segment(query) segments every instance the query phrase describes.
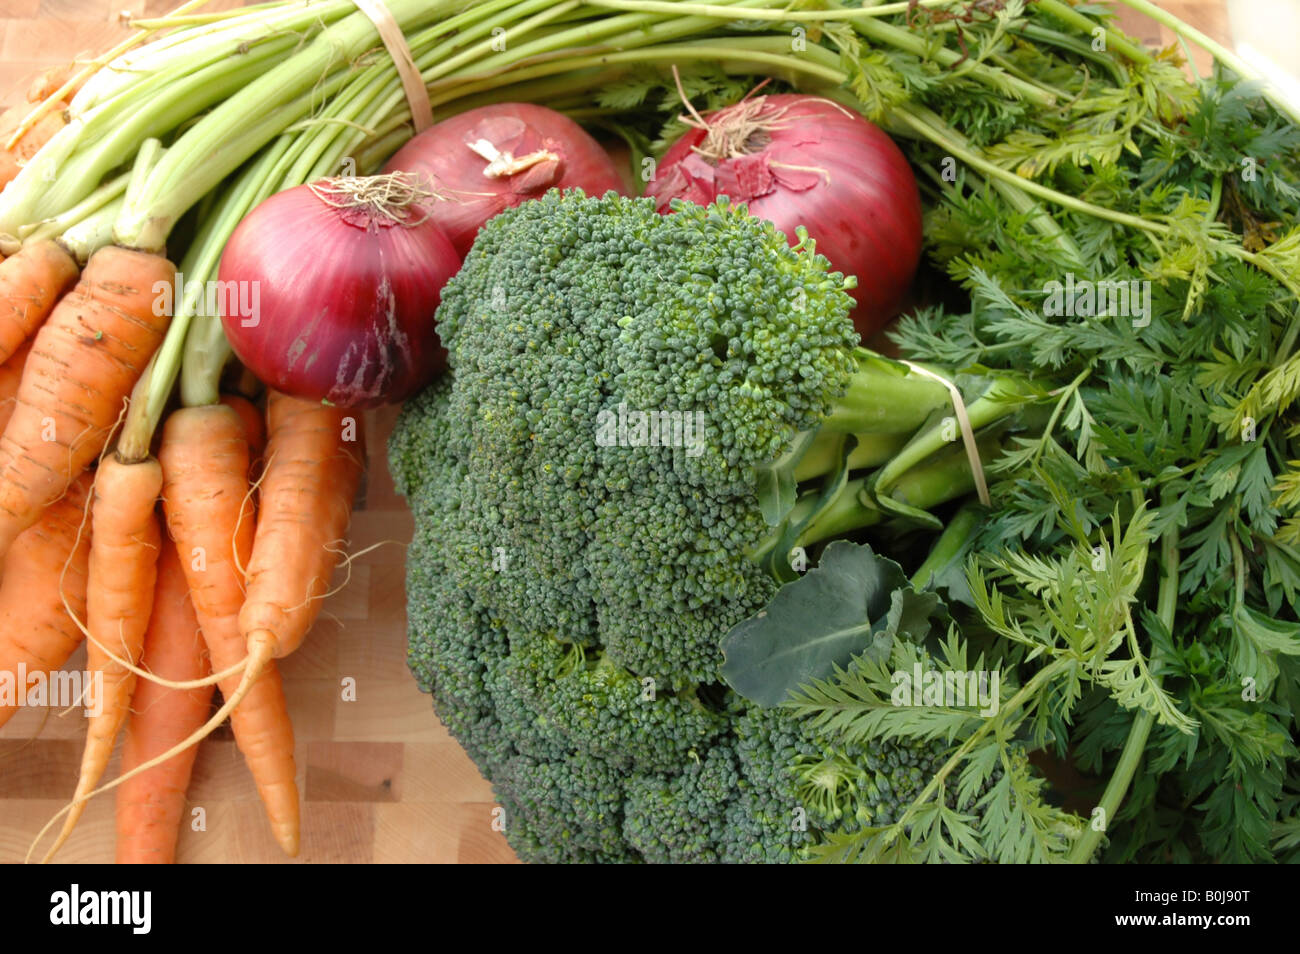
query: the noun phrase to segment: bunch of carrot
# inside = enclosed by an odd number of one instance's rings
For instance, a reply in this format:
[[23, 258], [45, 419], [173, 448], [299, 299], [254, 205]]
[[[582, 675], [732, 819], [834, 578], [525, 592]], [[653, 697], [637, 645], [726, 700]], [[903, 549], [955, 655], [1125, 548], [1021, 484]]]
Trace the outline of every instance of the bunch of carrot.
[[[264, 801], [275, 838], [291, 856], [299, 849], [299, 824], [292, 730], [275, 660], [297, 649], [315, 620], [340, 551], [365, 460], [358, 425], [345, 411], [270, 394], [265, 431], [260, 411], [239, 398], [182, 407], [168, 415], [157, 443], [153, 433], [177, 377], [176, 361], [160, 364], [155, 356], [167, 335], [170, 353], [178, 354], [185, 327], [172, 328], [156, 289], [174, 284], [176, 268], [163, 254], [106, 245], [94, 251], [83, 269], [59, 240], [26, 243], [0, 264], [0, 556], [0, 672], [50, 673], [62, 667], [86, 637], [90, 686], [103, 685], [98, 714], [90, 718], [80, 776], [53, 854], [68, 836], [106, 769], [117, 738], [126, 729], [118, 802], [119, 860], [171, 861], [196, 741], [227, 716]], [[212, 684], [220, 685], [226, 703], [209, 719]], [[158, 413], [134, 414], [118, 434], [129, 404], [154, 407]], [[208, 366], [214, 396], [223, 361]], [[265, 458], [255, 485], [250, 465]], [[0, 726], [17, 707], [2, 705]]]
[[[277, 842], [292, 856], [299, 850], [299, 808], [291, 722], [274, 659], [297, 649], [314, 621], [328, 586], [362, 472], [363, 450], [354, 423], [343, 410], [272, 394], [268, 398], [269, 436], [264, 452], [260, 412], [241, 399], [173, 411], [163, 428], [157, 456], [129, 462], [112, 452], [70, 486], [11, 547], [0, 599], [0, 668], [58, 669], [82, 640], [78, 620], [85, 618], [89, 673], [103, 680], [98, 714], [90, 718], [78, 785], [62, 831], [47, 858], [64, 842], [107, 767], [118, 733], [126, 726], [118, 803], [118, 861], [172, 861], [195, 752], [192, 742], [230, 713], [236, 739], [260, 792]], [[227, 700], [217, 718], [209, 719], [213, 680]], [[252, 464], [264, 455], [255, 506]], [[34, 619], [33, 595], [39, 594], [41, 619]]]
[[[112, 524], [113, 576], [153, 576], [158, 554], [151, 541], [158, 533], [152, 506], [161, 489], [163, 515], [175, 552], [160, 569], [155, 591], [123, 585], [109, 612], [96, 614], [93, 597], [88, 608], [92, 645], [105, 644], [117, 655], [155, 666], [155, 658], [182, 680], [199, 680], [208, 658], [227, 702], [216, 719], [209, 719], [202, 687], [169, 688], [141, 681], [132, 701], [132, 676], [109, 656], [90, 653], [90, 667], [102, 666], [107, 687], [102, 714], [91, 722], [76, 800], [89, 796], [108, 763], [114, 738], [129, 706], [133, 710], [121, 776], [131, 784], [119, 792], [119, 860], [143, 857], [170, 861], [194, 750], [189, 742], [229, 712], [234, 732], [262, 798], [276, 840], [290, 856], [298, 854], [299, 807], [291, 723], [280, 677], [273, 661], [298, 648], [318, 613], [339, 552], [333, 546], [346, 530], [364, 461], [346, 411], [273, 394], [268, 399], [269, 436], [254, 506], [250, 466], [262, 453], [261, 421], [257, 412], [239, 399], [175, 410], [165, 422], [157, 458], [129, 464], [106, 458], [113, 480], [102, 499], [97, 492], [93, 517], [89, 587], [96, 592], [96, 552], [110, 531], [101, 527], [98, 507], [106, 505], [105, 525]], [[161, 600], [163, 614], [187, 613], [193, 619], [171, 633], [151, 627], [146, 638], [141, 622]], [[131, 773], [160, 760], [156, 767], [128, 779]], [[207, 654], [196, 653], [196, 628]], [[65, 823], [65, 836], [76, 819], [76, 808]]]
[[[0, 672], [50, 673], [62, 667], [85, 638], [90, 686], [103, 686], [91, 716], [77, 786], [49, 858], [67, 838], [103, 776], [119, 735], [126, 735], [118, 794], [119, 860], [171, 860], [196, 742], [229, 715], [278, 841], [291, 856], [298, 851], [299, 827], [292, 730], [275, 660], [297, 649], [315, 620], [339, 554], [365, 458], [357, 425], [344, 411], [269, 395], [265, 414], [239, 398], [219, 400], [219, 380], [229, 353], [216, 318], [191, 329], [195, 303], [158, 293], [175, 286], [177, 271], [162, 247], [179, 216], [256, 150], [267, 134], [254, 128], [245, 144], [204, 162], [204, 177], [154, 176], [163, 160], [206, 151], [163, 146], [148, 123], [123, 130], [129, 103], [178, 125], [203, 104], [201, 95], [179, 96], [191, 70], [208, 90], [219, 74], [267, 68], [295, 51], [298, 29], [309, 35], [352, 12], [350, 3], [336, 2], [305, 13], [292, 6], [195, 20], [118, 69], [93, 69], [172, 24], [155, 24], [93, 64], [51, 71], [38, 79], [27, 97], [38, 106], [0, 140], [0, 206], [4, 207], [0, 299]], [[250, 206], [281, 185], [281, 172], [265, 161], [246, 170], [202, 222], [181, 266], [189, 276], [213, 274], [225, 239]], [[183, 407], [167, 415], [185, 355]], [[219, 684], [225, 703], [210, 717], [212, 686]], [[16, 706], [2, 706], [0, 726], [12, 716]], [[172, 69], [179, 85], [162, 82]]]

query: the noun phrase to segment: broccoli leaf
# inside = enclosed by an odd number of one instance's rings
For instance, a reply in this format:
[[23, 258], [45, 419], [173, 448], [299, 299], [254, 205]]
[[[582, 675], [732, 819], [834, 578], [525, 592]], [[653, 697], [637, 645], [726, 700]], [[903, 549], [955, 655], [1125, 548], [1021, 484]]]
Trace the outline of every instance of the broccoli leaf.
[[827, 547], [818, 567], [781, 588], [762, 612], [734, 626], [723, 640], [723, 677], [733, 689], [762, 706], [778, 706], [799, 686], [826, 678], [856, 655], [877, 661], [888, 657], [894, 637], [900, 634], [918, 642], [928, 636], [934, 617], [945, 613], [938, 595], [914, 591], [898, 563], [874, 553], [870, 546], [837, 541]]
[[797, 434], [789, 449], [770, 464], [756, 469], [756, 491], [765, 522], [770, 526], [778, 526], [795, 506], [798, 490], [794, 470], [813, 442], [816, 435], [815, 430], [808, 430]]

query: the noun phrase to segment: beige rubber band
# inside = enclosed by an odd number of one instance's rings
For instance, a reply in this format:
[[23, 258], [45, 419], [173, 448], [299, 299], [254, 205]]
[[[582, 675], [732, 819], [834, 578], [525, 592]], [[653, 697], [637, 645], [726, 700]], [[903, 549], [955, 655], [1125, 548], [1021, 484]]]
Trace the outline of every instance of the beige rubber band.
[[402, 31], [382, 0], [353, 0], [354, 5], [369, 18], [374, 25], [397, 69], [411, 112], [414, 128], [417, 134], [433, 125], [433, 113], [428, 91], [416, 66]]
[[963, 399], [959, 390], [953, 382], [929, 370], [905, 360], [901, 360], [902, 364], [919, 374], [945, 386], [949, 392], [953, 406], [959, 425], [974, 479], [979, 500], [984, 506], [989, 506], [991, 501], [971, 422]]

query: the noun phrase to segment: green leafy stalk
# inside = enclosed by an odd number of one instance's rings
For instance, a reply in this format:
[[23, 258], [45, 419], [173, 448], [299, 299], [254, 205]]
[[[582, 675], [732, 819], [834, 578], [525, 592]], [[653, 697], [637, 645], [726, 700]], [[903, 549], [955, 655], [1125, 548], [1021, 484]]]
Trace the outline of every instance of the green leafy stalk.
[[909, 579], [913, 587], [919, 590], [925, 588], [940, 571], [959, 561], [970, 548], [973, 535], [981, 520], [981, 512], [975, 504], [967, 504], [959, 509], [950, 519], [924, 561]]
[[[1146, 751], [1147, 740], [1156, 718], [1150, 710], [1142, 709], [1136, 713], [1119, 759], [1098, 804], [1101, 825], [1089, 825], [1070, 850], [1069, 860], [1074, 863], [1086, 863], [1091, 860], [1110, 821], [1116, 817], [1134, 775]], [[1157, 606], [1157, 614], [1166, 632], [1172, 632], [1176, 613], [1179, 588], [1178, 559], [1178, 528], [1172, 527], [1161, 537], [1160, 566], [1161, 573]], [[1154, 668], [1157, 658], [1153, 656], [1152, 663]], [[1157, 674], [1155, 678], [1158, 684], [1161, 677]]]
[[[161, 249], [174, 223], [198, 199], [293, 122], [308, 115], [314, 103], [340, 88], [346, 77], [337, 75], [377, 41], [376, 28], [366, 15], [358, 12], [329, 27], [289, 60], [248, 82], [185, 132], [151, 174], [137, 201], [129, 202], [116, 228], [119, 243], [129, 247]], [[387, 8], [404, 31], [414, 29], [453, 9], [450, 3], [421, 3], [414, 0], [391, 0]]]
[[1287, 116], [1293, 124], [1300, 125], [1300, 105], [1293, 102], [1281, 94], [1256, 70], [1238, 56], [1235, 52], [1212, 39], [1191, 25], [1167, 12], [1148, 0], [1120, 0], [1128, 7], [1167, 27], [1177, 35], [1190, 40], [1211, 53], [1216, 61], [1227, 67], [1243, 79], [1263, 84], [1264, 94], [1281, 114]]

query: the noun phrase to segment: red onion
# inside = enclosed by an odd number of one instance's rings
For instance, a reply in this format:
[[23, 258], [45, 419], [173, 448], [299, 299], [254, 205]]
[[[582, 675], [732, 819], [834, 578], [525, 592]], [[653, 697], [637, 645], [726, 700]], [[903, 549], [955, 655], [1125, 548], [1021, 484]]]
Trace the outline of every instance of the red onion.
[[922, 241], [921, 202], [914, 175], [900, 150], [883, 131], [858, 115], [826, 99], [791, 94], [752, 97], [695, 121], [696, 127], [676, 142], [663, 157], [647, 190], [665, 213], [673, 197], [705, 205], [724, 193], [736, 202], [746, 202], [751, 214], [770, 220], [795, 244], [797, 226], [803, 225], [835, 269], [857, 277], [853, 321], [865, 340], [898, 313], [919, 261]]
[[225, 333], [236, 355], [261, 380], [274, 389], [303, 399], [328, 401], [339, 406], [361, 408], [398, 402], [424, 386], [446, 365], [446, 354], [437, 337], [434, 318], [443, 285], [460, 267], [460, 257], [424, 207], [429, 195], [412, 176], [395, 175], [364, 178], [324, 179], [278, 193], [260, 204], [240, 223], [225, 247], [219, 271], [219, 281], [256, 283], [249, 285], [223, 285], [227, 289], [255, 289], [256, 315], [223, 315]]
[[566, 116], [541, 106], [517, 103], [502, 103], [474, 109], [446, 119], [411, 139], [384, 167], [384, 172], [401, 171], [428, 176], [429, 186], [440, 199], [430, 204], [433, 219], [441, 226], [462, 258], [467, 254], [482, 224], [500, 212], [554, 188], [580, 187], [587, 195], [600, 196], [610, 190], [627, 194], [614, 161], [591, 136]]

